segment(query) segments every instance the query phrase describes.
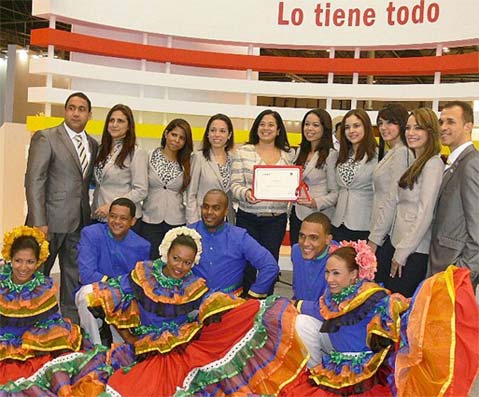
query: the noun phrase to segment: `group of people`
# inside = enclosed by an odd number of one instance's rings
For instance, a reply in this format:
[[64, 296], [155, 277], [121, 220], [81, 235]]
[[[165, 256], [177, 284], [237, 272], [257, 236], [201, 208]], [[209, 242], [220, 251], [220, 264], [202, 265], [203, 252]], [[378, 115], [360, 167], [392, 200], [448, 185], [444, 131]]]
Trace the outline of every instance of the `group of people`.
[[[0, 387], [0, 393], [24, 391], [65, 395], [93, 395], [99, 390], [122, 395], [183, 395], [280, 394], [285, 396], [351, 394], [398, 395], [439, 395], [429, 383], [451, 396], [469, 389], [479, 364], [479, 351], [465, 342], [478, 338], [479, 316], [473, 290], [479, 281], [479, 233], [477, 219], [479, 155], [471, 143], [472, 108], [461, 101], [446, 104], [439, 119], [431, 109], [421, 108], [408, 113], [401, 105], [388, 105], [378, 113], [379, 151], [368, 114], [359, 108], [349, 111], [340, 123], [339, 150], [334, 149], [331, 117], [324, 109], [309, 110], [302, 122], [302, 140], [297, 152], [290, 147], [282, 118], [276, 111], [264, 110], [252, 124], [249, 141], [235, 150], [232, 121], [221, 113], [209, 119], [200, 151], [193, 152], [191, 126], [181, 118], [167, 124], [159, 147], [148, 154], [137, 145], [132, 109], [117, 104], [108, 112], [100, 146], [84, 130], [91, 113], [91, 102], [84, 93], [74, 93], [65, 102], [65, 123], [32, 135], [25, 183], [28, 206], [28, 225], [7, 235], [2, 256], [12, 264], [3, 265], [5, 296], [0, 315], [8, 320], [8, 328], [1, 330], [0, 383], [16, 381]], [[252, 187], [253, 165], [293, 165], [301, 165], [308, 192], [293, 203], [256, 200]], [[293, 300], [271, 296], [279, 271], [279, 251], [288, 223], [292, 242]], [[58, 253], [61, 281], [60, 316], [54, 292], [48, 276]], [[440, 140], [452, 150], [446, 167], [440, 157]], [[56, 339], [42, 339], [47, 324], [54, 324]], [[424, 332], [425, 323], [446, 336], [440, 340]], [[92, 180], [95, 184], [90, 224], [88, 188]], [[27, 239], [30, 245], [13, 250], [12, 242]], [[424, 359], [425, 348], [437, 351], [434, 360]], [[436, 368], [446, 358], [451, 363], [447, 370]], [[468, 356], [467, 364], [458, 364], [460, 354]], [[37, 304], [49, 306], [36, 311]]]

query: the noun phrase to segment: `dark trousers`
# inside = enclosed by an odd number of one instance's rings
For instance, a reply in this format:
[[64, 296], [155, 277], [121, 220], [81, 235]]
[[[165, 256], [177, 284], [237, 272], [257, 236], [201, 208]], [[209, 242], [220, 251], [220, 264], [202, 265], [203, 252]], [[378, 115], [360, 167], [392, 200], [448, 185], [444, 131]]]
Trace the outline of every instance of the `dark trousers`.
[[69, 318], [78, 325], [79, 323], [79, 318], [73, 295], [79, 286], [78, 257], [77, 247], [80, 239], [80, 227], [72, 233], [48, 233], [50, 255], [40, 269], [46, 276], [49, 276], [57, 256], [59, 257], [60, 277], [60, 307], [62, 315]]
[[294, 244], [298, 243], [299, 237], [299, 233], [301, 226], [302, 222], [297, 216], [295, 212], [295, 206], [292, 206], [292, 207], [289, 219], [290, 244], [292, 248]]
[[184, 224], [180, 225], [171, 225], [165, 222], [162, 222], [158, 224], [151, 224], [140, 220], [136, 223], [139, 223], [139, 227], [135, 231], [141, 236], [150, 242], [151, 246], [150, 253], [150, 259], [153, 260], [160, 258], [159, 251], [159, 247], [166, 233], [170, 230], [176, 227], [180, 226], [184, 226]]
[[332, 226], [332, 233], [334, 241], [340, 242], [344, 240], [348, 241], [367, 240], [369, 235], [369, 230], [352, 230], [348, 228], [343, 224], [338, 227]]
[[[287, 214], [285, 213], [275, 216], [259, 216], [238, 209], [236, 220], [236, 225], [246, 229], [251, 236], [270, 252], [278, 262], [280, 248], [285, 234], [287, 221]], [[256, 279], [256, 270], [252, 265], [248, 263], [245, 269], [243, 284], [243, 292], [247, 292]], [[272, 294], [274, 290], [274, 282], [268, 294]]]
[[[420, 253], [414, 253], [408, 256], [405, 266], [402, 269], [402, 273], [401, 278], [397, 276], [393, 278], [390, 277], [391, 265], [391, 261], [395, 251], [395, 249], [392, 245], [390, 239], [388, 238], [381, 248], [380, 259], [384, 261], [381, 267], [381, 273], [376, 275], [376, 280], [379, 281], [378, 277], [383, 278], [384, 276], [384, 286], [393, 292], [397, 292], [406, 297], [411, 297], [420, 283], [425, 279], [427, 271], [428, 255]], [[388, 257], [392, 258], [388, 261], [387, 261]]]
[[378, 246], [376, 251], [377, 265], [377, 271], [375, 275], [375, 281], [384, 285], [389, 278], [391, 266], [391, 263], [395, 250], [391, 243], [389, 235], [387, 237], [382, 246]]

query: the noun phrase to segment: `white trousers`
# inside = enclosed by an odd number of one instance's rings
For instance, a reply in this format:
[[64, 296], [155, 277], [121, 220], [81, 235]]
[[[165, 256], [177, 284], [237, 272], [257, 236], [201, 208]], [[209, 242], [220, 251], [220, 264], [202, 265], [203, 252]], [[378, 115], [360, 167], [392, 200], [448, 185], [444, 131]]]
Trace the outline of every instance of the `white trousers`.
[[[96, 344], [102, 344], [99, 329], [103, 325], [103, 320], [95, 318], [88, 308], [87, 301], [87, 295], [93, 292], [93, 284], [89, 284], [81, 287], [75, 295], [75, 304], [76, 304], [80, 320], [80, 326], [89, 334], [91, 342], [96, 345]], [[111, 332], [112, 332], [113, 342], [124, 342], [114, 326], [110, 326]]]
[[311, 357], [307, 364], [308, 368], [312, 368], [321, 363], [323, 355], [327, 354], [334, 349], [333, 348], [328, 333], [321, 333], [320, 330], [322, 325], [321, 321], [309, 315], [299, 314], [296, 320], [296, 330], [309, 352]]

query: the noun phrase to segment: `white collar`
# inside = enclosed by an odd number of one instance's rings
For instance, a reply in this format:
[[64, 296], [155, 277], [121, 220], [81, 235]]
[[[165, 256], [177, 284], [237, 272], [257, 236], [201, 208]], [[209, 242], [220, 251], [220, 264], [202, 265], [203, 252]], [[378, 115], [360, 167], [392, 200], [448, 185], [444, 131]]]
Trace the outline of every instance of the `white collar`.
[[448, 158], [447, 162], [447, 166], [451, 166], [457, 159], [467, 147], [473, 144], [472, 141], [467, 141], [455, 149], [451, 153]]
[[65, 122], [64, 125], [64, 126], [70, 138], [73, 140], [75, 136], [81, 136], [83, 141], [86, 137], [86, 134], [84, 130], [82, 132], [78, 133], [70, 128]]

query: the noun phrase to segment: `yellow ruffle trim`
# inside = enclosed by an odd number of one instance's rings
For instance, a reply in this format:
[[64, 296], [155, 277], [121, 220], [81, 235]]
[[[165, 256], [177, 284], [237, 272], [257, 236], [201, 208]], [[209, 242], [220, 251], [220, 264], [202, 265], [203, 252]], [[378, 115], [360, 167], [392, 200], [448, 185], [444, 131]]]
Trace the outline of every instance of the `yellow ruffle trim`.
[[162, 353], [166, 353], [178, 346], [189, 342], [203, 326], [204, 320], [213, 315], [227, 311], [241, 305], [245, 300], [219, 292], [215, 292], [208, 297], [201, 305], [199, 311], [199, 321], [184, 324], [180, 326], [176, 336], [168, 331], [164, 331], [159, 338], [152, 339], [150, 335], [144, 337], [135, 342], [135, 350], [136, 354], [143, 354], [152, 351], [158, 351]]
[[125, 309], [121, 304], [117, 310], [116, 307], [115, 302], [121, 302], [121, 291], [118, 289], [105, 288], [107, 289], [100, 289], [98, 283], [93, 283], [93, 292], [87, 296], [87, 303], [89, 307], [102, 307], [105, 314], [105, 319], [108, 324], [112, 324], [121, 329], [136, 327], [140, 325], [140, 314], [138, 305], [135, 299], [131, 301], [127, 309]]
[[34, 298], [24, 299], [21, 298], [13, 301], [8, 301], [4, 296], [0, 295], [0, 314], [6, 317], [17, 318], [22, 318], [31, 317], [46, 312], [57, 304], [57, 297], [56, 299], [57, 288], [55, 284], [53, 284], [52, 288], [47, 290], [41, 295]]
[[187, 323], [181, 326], [178, 331], [178, 335], [174, 335], [168, 331], [164, 331], [159, 338], [153, 339], [148, 335], [135, 342], [134, 346], [136, 355], [147, 353], [153, 351], [158, 351], [161, 353], [167, 353], [176, 347], [190, 341], [203, 326], [203, 325], [198, 322], [191, 323]]
[[372, 282], [364, 282], [353, 299], [344, 301], [339, 304], [338, 311], [331, 311], [324, 302], [324, 294], [320, 299], [320, 312], [324, 319], [327, 320], [333, 319], [342, 316], [350, 311], [351, 311], [362, 305], [364, 302], [377, 292], [382, 291], [386, 292], [389, 296], [390, 291], [386, 289], [381, 287], [377, 284]]
[[246, 301], [243, 299], [220, 292], [216, 292], [208, 296], [201, 305], [199, 311], [199, 318], [200, 322], [204, 322], [205, 319], [215, 314], [221, 313], [229, 310], [239, 306]]
[[171, 297], [167, 297], [163, 295], [159, 295], [154, 292], [154, 290], [158, 283], [155, 277], [151, 273], [148, 276], [145, 271], [145, 262], [138, 262], [132, 272], [132, 278], [134, 282], [142, 288], [146, 296], [153, 301], [158, 303], [158, 302], [170, 304], [184, 304], [196, 300], [206, 293], [208, 289], [206, 285], [206, 281], [202, 278], [198, 278], [197, 280], [186, 287], [182, 295], [176, 293]]
[[310, 370], [311, 374], [310, 378], [314, 380], [319, 385], [324, 385], [334, 389], [338, 389], [357, 384], [373, 376], [385, 359], [390, 349], [390, 346], [373, 355], [364, 365], [364, 368], [362, 372], [358, 374], [352, 372], [348, 366], [343, 366], [341, 372], [337, 375], [335, 370], [330, 370], [325, 368], [320, 364]]
[[[12, 359], [24, 361], [32, 357], [36, 356], [36, 352], [49, 352], [61, 350], [66, 350], [77, 351], [81, 348], [82, 337], [80, 328], [77, 324], [72, 324], [71, 332], [64, 328], [59, 326], [54, 326], [45, 334], [38, 336], [27, 330], [22, 336], [22, 344], [18, 349], [11, 345], [0, 345], [0, 355], [1, 359]], [[70, 322], [67, 318], [65, 321]]]

